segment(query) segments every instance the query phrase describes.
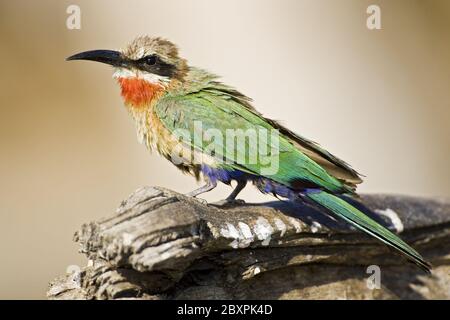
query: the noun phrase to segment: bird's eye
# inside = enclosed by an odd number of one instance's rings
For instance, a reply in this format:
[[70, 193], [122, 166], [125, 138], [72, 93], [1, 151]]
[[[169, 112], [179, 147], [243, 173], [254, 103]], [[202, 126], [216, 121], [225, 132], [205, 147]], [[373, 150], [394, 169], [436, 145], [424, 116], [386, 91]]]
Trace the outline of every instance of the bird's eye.
[[155, 65], [157, 60], [156, 57], [157, 56], [151, 55], [146, 57], [145, 56], [144, 60], [147, 65]]

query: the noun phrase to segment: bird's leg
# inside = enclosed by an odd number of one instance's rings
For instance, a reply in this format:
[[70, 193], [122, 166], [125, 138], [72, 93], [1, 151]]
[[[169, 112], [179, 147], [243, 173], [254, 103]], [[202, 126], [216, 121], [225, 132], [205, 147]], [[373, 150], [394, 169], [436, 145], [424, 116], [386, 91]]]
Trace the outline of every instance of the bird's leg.
[[218, 202], [214, 203], [214, 205], [221, 206], [233, 204], [242, 204], [246, 202], [243, 200], [236, 200], [237, 195], [244, 189], [247, 183], [247, 181], [243, 180], [238, 180], [236, 186], [230, 195], [225, 199]]
[[232, 192], [225, 200], [231, 202], [235, 201], [237, 196], [245, 187], [247, 183], [247, 181], [243, 180], [239, 180], [235, 188]]
[[205, 185], [193, 191], [186, 194], [186, 196], [191, 197], [196, 197], [201, 194], [208, 192], [212, 190], [217, 186], [217, 182], [215, 181], [208, 181]]

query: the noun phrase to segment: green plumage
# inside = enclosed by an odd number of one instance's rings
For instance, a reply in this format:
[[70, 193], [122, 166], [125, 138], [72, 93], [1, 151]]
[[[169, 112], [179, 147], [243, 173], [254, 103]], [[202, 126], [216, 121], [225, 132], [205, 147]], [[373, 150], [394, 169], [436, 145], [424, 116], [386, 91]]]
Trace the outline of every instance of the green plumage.
[[428, 273], [430, 269], [430, 265], [422, 258], [420, 254], [391, 232], [364, 214], [349, 203], [334, 195], [322, 191], [315, 193], [317, 192], [308, 193], [307, 196], [308, 197], [327, 209], [337, 216], [343, 219], [352, 225], [374, 237], [404, 254], [408, 257], [420, 267]]
[[[416, 251], [391, 232], [348, 203], [332, 194], [352, 194], [355, 187], [353, 181], [359, 182], [355, 171], [350, 168], [346, 163], [333, 156], [314, 143], [295, 134], [271, 120], [265, 118], [252, 108], [247, 98], [232, 88], [216, 81], [214, 77], [196, 68], [191, 71], [198, 80], [193, 86], [169, 93], [156, 104], [154, 111], [167, 129], [171, 132], [183, 130], [189, 134], [189, 147], [204, 153], [209, 153], [208, 147], [213, 141], [215, 146], [220, 146], [213, 155], [217, 161], [214, 166], [228, 170], [239, 170], [269, 179], [294, 190], [299, 187], [292, 182], [301, 181], [313, 184], [320, 192], [306, 193], [308, 197], [317, 204], [324, 207], [339, 217], [402, 253], [423, 269], [428, 271], [430, 267]], [[261, 145], [251, 143], [247, 140], [240, 148], [229, 150], [224, 142], [213, 139], [205, 141], [204, 135], [209, 129], [218, 130], [222, 136], [226, 136], [227, 129], [238, 130], [279, 130], [281, 134], [279, 140], [278, 153], [269, 156], [278, 157], [279, 169], [275, 174], [268, 175], [263, 172], [265, 158], [255, 163], [242, 162], [237, 164], [236, 159], [248, 159], [248, 154], [257, 152]], [[202, 130], [196, 130], [195, 121], [201, 121]], [[271, 149], [270, 140], [265, 147]], [[336, 177], [331, 172], [337, 172]], [[326, 170], [327, 165], [330, 170]]]
[[[204, 152], [207, 146], [214, 142], [214, 145], [220, 147], [215, 149], [218, 167], [228, 167], [253, 173], [257, 175], [263, 175], [262, 170], [266, 159], [260, 159], [255, 163], [244, 162], [236, 164], [235, 159], [244, 159], [248, 160], [249, 154], [257, 154], [262, 146], [258, 144], [251, 144], [247, 138], [244, 144], [235, 144], [241, 148], [231, 150], [226, 147], [226, 141], [215, 140], [209, 141], [201, 137], [206, 130], [219, 130], [222, 137], [226, 137], [228, 129], [245, 131], [250, 130], [276, 130], [267, 121], [249, 111], [239, 103], [217, 92], [212, 91], [200, 92], [178, 97], [166, 98], [157, 104], [155, 110], [160, 119], [170, 131], [180, 130], [184, 129], [191, 134], [190, 139], [196, 149]], [[279, 153], [270, 155], [277, 158], [280, 164], [278, 172], [274, 175], [264, 176], [282, 184], [286, 184], [297, 179], [310, 181], [332, 192], [340, 192], [344, 190], [342, 183], [330, 175], [321, 167], [293, 146], [285, 137], [281, 136], [279, 140]], [[199, 132], [195, 130], [195, 121], [201, 121], [203, 131]], [[268, 141], [267, 150], [271, 149], [270, 141]]]

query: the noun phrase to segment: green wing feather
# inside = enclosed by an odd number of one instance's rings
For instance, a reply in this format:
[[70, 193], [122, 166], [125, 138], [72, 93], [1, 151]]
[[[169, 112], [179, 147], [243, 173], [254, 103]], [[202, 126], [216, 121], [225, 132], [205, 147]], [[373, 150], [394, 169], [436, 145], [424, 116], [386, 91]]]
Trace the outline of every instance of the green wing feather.
[[[256, 144], [252, 143], [247, 139], [241, 144], [234, 144], [234, 149], [226, 147], [227, 139], [208, 141], [203, 136], [205, 131], [211, 130], [211, 132], [218, 131], [222, 137], [226, 137], [228, 129], [245, 131], [250, 130], [257, 132], [262, 129], [268, 132], [276, 129], [265, 119], [249, 110], [230, 95], [219, 90], [210, 89], [183, 95], [167, 96], [161, 99], [155, 107], [155, 112], [166, 128], [172, 132], [184, 130], [191, 135], [189, 141], [191, 147], [206, 153], [212, 142], [218, 147], [215, 151], [215, 156], [218, 161], [216, 165], [249, 172], [269, 178], [279, 183], [289, 186], [295, 181], [305, 181], [310, 182], [320, 188], [339, 193], [351, 191], [340, 181], [331, 175], [318, 164], [298, 149], [285, 136], [279, 135], [278, 154], [267, 154], [275, 161], [279, 161], [278, 171], [274, 174], [265, 174], [264, 169], [270, 159], [260, 157], [259, 150], [271, 150], [273, 146], [270, 139], [258, 140]], [[258, 158], [256, 162], [243, 161], [238, 163], [236, 159], [249, 159], [249, 154], [258, 154]], [[202, 130], [196, 130], [195, 121], [201, 121]], [[267, 143], [263, 147], [261, 143]]]
[[253, 122], [255, 117], [277, 129], [284, 137], [298, 149], [323, 168], [331, 175], [346, 185], [346, 189], [355, 190], [357, 184], [362, 182], [361, 176], [346, 163], [319, 146], [318, 144], [299, 135], [286, 128], [276, 121], [265, 118], [251, 105], [251, 99], [241, 93], [233, 88], [217, 81], [217, 76], [199, 68], [191, 67], [186, 79], [187, 85], [181, 87], [175, 90], [174, 95], [183, 95], [200, 92], [210, 93], [216, 96], [219, 96], [227, 101], [232, 100], [238, 104], [230, 106], [235, 112]]
[[407, 256], [410, 260], [427, 272], [430, 272], [431, 266], [424, 260], [420, 254], [398, 237], [388, 230], [342, 199], [336, 196], [322, 191], [317, 192], [312, 192], [307, 194], [308, 197], [329, 210], [334, 214], [361, 230], [365, 232]]

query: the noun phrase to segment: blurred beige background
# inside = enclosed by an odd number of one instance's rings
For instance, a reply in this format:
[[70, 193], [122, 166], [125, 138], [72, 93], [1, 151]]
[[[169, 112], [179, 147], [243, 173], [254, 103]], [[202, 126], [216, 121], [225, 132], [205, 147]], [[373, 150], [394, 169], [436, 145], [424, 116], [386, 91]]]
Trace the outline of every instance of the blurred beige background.
[[[65, 63], [64, 58], [81, 50], [124, 47], [135, 36], [145, 34], [164, 36], [179, 44], [182, 55], [194, 63], [224, 76], [224, 80], [254, 98], [256, 107], [266, 115], [281, 120], [290, 128], [317, 141], [350, 163], [367, 177], [359, 191], [448, 197], [450, 193], [450, 92], [450, 0], [400, 0], [394, 1], [328, 0], [292, 1], [230, 0], [113, 1], [1, 0], [0, 5], [0, 98], [0, 198], [0, 298], [45, 298], [47, 282], [64, 273], [69, 265], [84, 265], [86, 261], [72, 241], [72, 235], [82, 223], [113, 213], [120, 201], [137, 188], [144, 185], [160, 185], [186, 193], [197, 186], [193, 179], [182, 174], [156, 155], [150, 155], [137, 141], [133, 124], [122, 105], [118, 89], [107, 66], [93, 63]], [[373, 3], [381, 5], [383, 30], [370, 32], [366, 27], [366, 7]], [[66, 29], [66, 7], [77, 3], [81, 8], [82, 30]], [[255, 201], [270, 200], [249, 187], [241, 197]], [[204, 198], [210, 200], [222, 198], [230, 190], [223, 186]]]

